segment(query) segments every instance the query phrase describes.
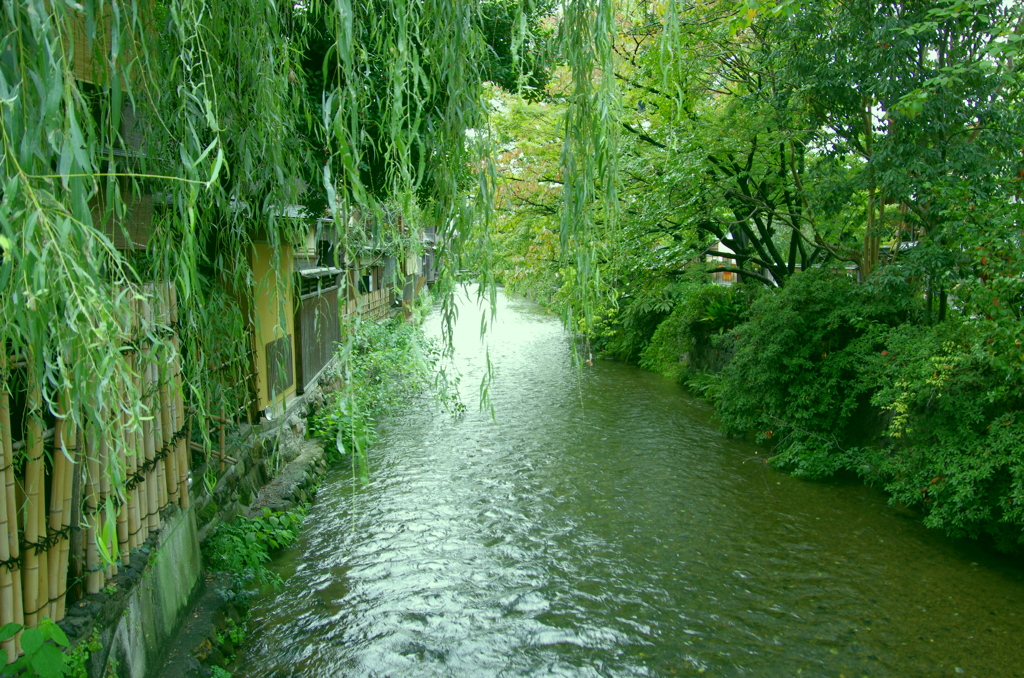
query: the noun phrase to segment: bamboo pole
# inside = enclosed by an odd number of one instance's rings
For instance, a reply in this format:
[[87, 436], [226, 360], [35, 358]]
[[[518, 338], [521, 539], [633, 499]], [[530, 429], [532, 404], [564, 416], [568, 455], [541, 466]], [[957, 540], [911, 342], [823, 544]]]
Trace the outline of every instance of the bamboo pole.
[[[180, 478], [178, 471], [178, 447], [172, 444], [176, 417], [171, 382], [172, 376], [170, 368], [170, 363], [173, 356], [169, 353], [167, 343], [161, 350], [160, 371], [161, 413], [164, 435], [164, 447], [170, 446], [172, 450], [165, 456], [165, 478], [169, 503], [178, 503], [178, 489]], [[158, 298], [161, 322], [170, 325], [169, 294], [166, 283], [161, 283], [158, 289]]]
[[[139, 492], [137, 488], [129, 490], [126, 486], [126, 505], [128, 525], [128, 544], [129, 552], [138, 546], [138, 529], [137, 500]], [[125, 472], [126, 482], [132, 478], [137, 470], [137, 463], [139, 446], [138, 429], [134, 428], [126, 431], [126, 443], [127, 447]], [[136, 353], [129, 353], [128, 360], [133, 389], [138, 393], [136, 374], [138, 362]], [[137, 306], [134, 300], [131, 301], [132, 317], [130, 324], [129, 337], [138, 337]], [[129, 415], [128, 420], [130, 424], [131, 417]]]
[[99, 471], [99, 463], [98, 459], [101, 433], [96, 431], [96, 424], [94, 421], [90, 427], [88, 437], [89, 443], [86, 455], [85, 501], [87, 526], [85, 544], [86, 592], [90, 594], [100, 592], [102, 575], [99, 570], [99, 557], [97, 544], [99, 512], [98, 507], [99, 489], [97, 479]]
[[[130, 553], [131, 549], [138, 547], [139, 530], [138, 511], [138, 487], [130, 490], [126, 488], [126, 499], [125, 508], [127, 513], [128, 547]], [[128, 433], [129, 446], [125, 458], [125, 477], [130, 480], [137, 471], [138, 447], [138, 437], [136, 429]]]
[[[18, 556], [18, 530], [16, 516], [14, 511], [13, 462], [12, 436], [10, 416], [10, 406], [6, 383], [0, 380], [0, 461], [4, 466], [5, 479], [0, 484], [0, 560], [7, 561]], [[10, 566], [0, 566], [0, 626], [15, 622], [20, 623], [24, 620], [17, 618], [15, 600], [21, 598], [20, 586], [15, 590], [14, 574], [20, 570], [13, 562]], [[1, 645], [7, 654], [7, 664], [15, 661], [19, 652], [17, 638], [10, 638]], [[0, 378], [6, 375], [7, 361], [6, 351], [0, 351]]]
[[[161, 398], [161, 421], [163, 433], [163, 444], [165, 450], [169, 447], [173, 438], [173, 422], [170, 395], [167, 382], [167, 372], [164, 370], [160, 388]], [[164, 457], [164, 477], [166, 485], [168, 503], [178, 503], [178, 490], [179, 477], [177, 471], [176, 455], [174, 454], [177, 450], [175, 445], [172, 451]]]
[[83, 485], [86, 465], [88, 440], [84, 419], [77, 429], [77, 441], [75, 457], [76, 463], [72, 470], [71, 485], [70, 524], [76, 527], [71, 533], [69, 541], [68, 572], [70, 580], [74, 582], [75, 592], [80, 595], [85, 581], [83, 571], [85, 556], [84, 540], [85, 532], [82, 528], [85, 489]]
[[[50, 597], [49, 555], [53, 547], [48, 547], [41, 550], [38, 561], [39, 570], [38, 593], [37, 607], [39, 611], [38, 619], [41, 620], [50, 615], [51, 610]], [[48, 528], [48, 510], [46, 502], [46, 490], [47, 480], [46, 475], [45, 456], [44, 452], [42, 480], [39, 493], [40, 507], [37, 515], [39, 536], [38, 542], [48, 542], [49, 533]]]
[[181, 355], [180, 348], [180, 338], [177, 330], [179, 319], [176, 290], [173, 282], [168, 285], [168, 301], [171, 324], [174, 329], [171, 341], [174, 351], [172, 364], [174, 401], [176, 416], [175, 431], [184, 427], [185, 435], [177, 441], [178, 471], [178, 486], [179, 504], [183, 510], [189, 509], [190, 499], [188, 482], [190, 455], [188, 445], [191, 435], [191, 419], [186, 416], [184, 405]]
[[[74, 491], [74, 476], [80, 459], [81, 431], [72, 425], [72, 433], [69, 438], [75, 440], [75, 446], [65, 467], [64, 480], [64, 498], [61, 527], [63, 531], [71, 526], [72, 499]], [[65, 616], [66, 608], [66, 599], [70, 550], [70, 535], [61, 541], [60, 545], [57, 570], [59, 578], [58, 582], [56, 606], [54, 620], [59, 621]]]
[[[40, 386], [33, 370], [33, 361], [29, 360], [28, 371], [28, 387], [26, 412], [27, 420], [27, 456], [25, 476], [25, 521], [24, 538], [27, 544], [39, 543], [40, 539], [39, 529], [41, 524], [40, 515], [42, 511], [42, 488], [44, 477], [43, 423], [41, 417], [42, 398]], [[40, 578], [39, 551], [30, 545], [24, 552], [23, 599], [26, 626], [33, 627], [37, 625], [39, 609]]]
[[[160, 357], [157, 348], [151, 348], [150, 355], [150, 374], [151, 384], [150, 389], [153, 394], [153, 415], [155, 448], [157, 453], [162, 452], [165, 441], [163, 421], [163, 405], [162, 400], [163, 392], [160, 387], [161, 377], [161, 372], [158, 361]], [[166, 484], [165, 457], [156, 461], [156, 479], [157, 507], [158, 513], [162, 512], [167, 503], [167, 489]], [[159, 320], [159, 307], [151, 310], [151, 318], [155, 321]]]
[[[147, 537], [148, 532], [159, 529], [159, 502], [158, 473], [154, 463], [156, 447], [156, 417], [154, 416], [152, 384], [153, 368], [151, 350], [147, 350], [143, 366], [142, 375], [143, 403], [146, 410], [146, 417], [143, 422], [144, 440], [144, 449], [146, 461], [150, 468], [146, 475], [146, 488], [147, 502], [146, 507]], [[140, 303], [144, 325], [152, 321], [151, 308], [148, 301], [149, 286], [146, 286]]]
[[[135, 525], [136, 546], [140, 546], [148, 538], [148, 509], [147, 484], [144, 479], [136, 485], [135, 496]], [[135, 432], [135, 445], [134, 472], [138, 472], [145, 462], [145, 423], [141, 421]], [[141, 398], [143, 397], [144, 382], [141, 355], [141, 347], [138, 347], [133, 359], [133, 376], [135, 387]], [[142, 316], [141, 303], [137, 298], [133, 303], [134, 314], [137, 325], [133, 333], [136, 337], [141, 336]]]
[[[128, 520], [129, 508], [127, 500], [119, 504], [117, 515], [117, 544], [120, 561], [122, 568], [130, 563], [129, 530]], [[127, 432], [128, 414], [122, 410], [121, 419], [124, 443], [117, 452], [117, 457], [120, 468], [127, 471], [128, 467], [126, 447], [130, 436]], [[127, 495], [127, 490], [123, 488], [117, 488]], [[118, 474], [119, 478], [124, 476]]]
[[[143, 479], [136, 486], [136, 529], [137, 533], [136, 542], [139, 547], [148, 539], [148, 505], [147, 484], [143, 473]], [[136, 441], [135, 472], [137, 473], [145, 462], [145, 437], [142, 423], [136, 430]], [[141, 386], [142, 382], [141, 375], [136, 375], [136, 382], [141, 394]]]
[[[156, 462], [156, 490], [158, 497], [158, 511], [162, 511], [167, 503], [166, 469], [165, 457]], [[162, 413], [163, 409], [161, 401], [162, 393], [157, 389], [153, 415], [154, 419], [155, 444], [158, 451], [162, 451], [164, 443], [164, 434]], [[157, 367], [153, 364], [152, 368], [154, 376], [152, 384], [156, 389], [158, 382], [158, 377], [156, 373]]]
[[[66, 436], [73, 433], [73, 427], [68, 427], [66, 419], [69, 406], [69, 398], [66, 392], [61, 397], [58, 415], [54, 426], [49, 521], [49, 529], [55, 533], [61, 531], [65, 522], [64, 512], [65, 500], [65, 477], [70, 471], [66, 456], [65, 443]], [[49, 602], [49, 615], [52, 620], [57, 621], [57, 601], [59, 596], [60, 556], [66, 538], [62, 538], [46, 552], [48, 562], [47, 591], [47, 598]]]

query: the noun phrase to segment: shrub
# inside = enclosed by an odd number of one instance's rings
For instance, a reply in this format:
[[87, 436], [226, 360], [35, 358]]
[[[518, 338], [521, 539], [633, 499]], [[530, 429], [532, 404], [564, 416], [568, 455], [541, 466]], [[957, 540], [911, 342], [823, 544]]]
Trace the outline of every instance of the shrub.
[[747, 286], [724, 287], [713, 283], [687, 285], [683, 289], [678, 300], [668, 317], [659, 324], [650, 341], [643, 350], [640, 359], [640, 366], [680, 381], [691, 375], [693, 370], [701, 369], [705, 360], [697, 359], [695, 349], [708, 349], [717, 343], [713, 338], [722, 337], [743, 319], [750, 302], [757, 291]]
[[979, 332], [976, 323], [960, 320], [932, 327], [904, 326], [889, 332], [884, 352], [873, 357], [870, 379], [881, 386], [871, 401], [891, 415], [885, 445], [876, 452], [876, 472], [896, 501], [926, 510], [925, 523], [955, 536], [991, 535], [1000, 549], [1011, 550], [1024, 543], [1024, 417], [1024, 390], [1015, 370], [1004, 369], [1000, 360], [992, 360], [989, 337]]
[[747, 321], [734, 329], [735, 355], [720, 377], [708, 390], [715, 401], [724, 431], [735, 434], [755, 432], [758, 438], [775, 445], [774, 462], [804, 477], [822, 477], [845, 467], [853, 469], [864, 462], [850, 445], [865, 441], [874, 431], [864, 427], [875, 385], [863, 377], [870, 358], [880, 352], [886, 331], [907, 316], [904, 306], [830, 270], [813, 270], [793, 277], [785, 288], [761, 296], [751, 306]]
[[272, 552], [290, 545], [297, 538], [298, 530], [305, 515], [305, 508], [298, 507], [292, 510], [276, 512], [264, 507], [262, 515], [252, 518], [240, 517], [231, 522], [218, 526], [204, 544], [204, 555], [211, 570], [225, 572], [231, 575], [234, 587], [239, 590], [252, 583], [277, 587], [281, 578], [266, 567]]
[[310, 434], [333, 442], [327, 449], [341, 455], [355, 451], [360, 459], [374, 436], [374, 421], [376, 417], [390, 414], [410, 401], [413, 395], [429, 385], [433, 366], [439, 361], [439, 351], [435, 342], [427, 341], [417, 325], [394, 319], [383, 322], [361, 322], [343, 350], [347, 355], [343, 365], [346, 387], [333, 397], [332, 401], [310, 417]]

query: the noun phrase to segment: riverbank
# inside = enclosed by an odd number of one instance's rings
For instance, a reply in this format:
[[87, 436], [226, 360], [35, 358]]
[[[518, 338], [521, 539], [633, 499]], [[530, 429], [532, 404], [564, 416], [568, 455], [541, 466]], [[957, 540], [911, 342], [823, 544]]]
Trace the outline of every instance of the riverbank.
[[1007, 342], [1014, 335], [979, 311], [933, 314], [901, 289], [891, 289], [882, 275], [860, 283], [840, 269], [821, 268], [791, 277], [781, 289], [757, 284], [717, 285], [695, 267], [690, 279], [674, 284], [670, 298], [660, 307], [611, 309], [595, 320], [591, 340], [596, 352], [629, 362], [679, 381], [713, 405], [723, 433], [750, 439], [770, 449], [770, 464], [804, 479], [824, 479], [840, 473], [855, 475], [868, 485], [884, 489], [893, 502], [919, 511], [925, 525], [955, 538], [979, 539], [1007, 553], [1019, 553], [1024, 546], [1024, 397], [1024, 363]]
[[[376, 439], [375, 420], [406, 405], [414, 394], [426, 387], [437, 358], [433, 346], [423, 340], [417, 324], [394, 319], [384, 322], [363, 322], [353, 328], [336, 364], [281, 420], [239, 433], [230, 438], [232, 465], [196, 503], [206, 571], [198, 600], [178, 636], [160, 677], [221, 678], [230, 675], [226, 669], [246, 635], [245, 622], [249, 602], [259, 589], [281, 586], [281, 580], [265, 567], [271, 554], [289, 546], [297, 535], [304, 514], [329, 468], [339, 465], [353, 470], [354, 480], [365, 473], [367, 447]], [[413, 320], [421, 320], [423, 304], [417, 305]]]
[[[1024, 573], [1008, 559], [984, 552], [970, 542], [949, 539], [856, 481], [805, 482], [762, 463], [765, 449], [717, 431], [711, 408], [668, 379], [620, 362], [596, 359], [592, 368], [578, 369], [572, 362], [572, 347], [557, 318], [521, 299], [501, 296], [492, 333], [480, 342], [479, 306], [464, 302], [453, 335], [462, 398], [473, 404], [487, 370], [493, 412], [470, 407], [459, 417], [440, 416], [417, 407], [392, 415], [370, 455], [370, 484], [353, 483], [350, 469], [330, 470], [307, 514], [299, 541], [271, 563], [284, 585], [254, 600], [245, 643], [234, 666], [236, 678], [308, 677], [328, 675], [474, 678], [497, 675], [603, 675], [618, 678], [652, 675], [765, 675], [890, 676], [945, 675], [986, 676], [1013, 675], [1019, 659], [1016, 640], [1024, 633]], [[427, 333], [441, 333], [440, 321], [428, 320]]]

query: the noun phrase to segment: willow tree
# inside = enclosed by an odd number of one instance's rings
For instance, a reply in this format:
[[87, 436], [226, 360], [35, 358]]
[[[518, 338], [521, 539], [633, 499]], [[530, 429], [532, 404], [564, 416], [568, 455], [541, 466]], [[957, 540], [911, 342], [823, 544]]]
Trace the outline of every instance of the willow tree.
[[[270, 0], [85, 0], [82, 4], [27, 0], [4, 3], [0, 20], [0, 182], [0, 343], [31, 386], [28, 418], [39, 423], [55, 418], [108, 439], [112, 451], [103, 471], [120, 496], [135, 434], [153, 417], [138, 377], [150, 360], [164, 364], [180, 351], [188, 357], [184, 374], [191, 404], [202, 415], [210, 334], [204, 330], [224, 306], [209, 297], [220, 284], [241, 289], [252, 283], [247, 257], [256, 234], [275, 245], [292, 244], [320, 210], [285, 218], [319, 189], [349, 258], [370, 234], [350, 218], [354, 212], [381, 214], [384, 202], [438, 230], [442, 276], [451, 280], [472, 238], [485, 251], [494, 177], [486, 134], [481, 88], [488, 52], [486, 37], [497, 15], [474, 0], [387, 0], [278, 4]], [[562, 237], [566, 250], [575, 250], [585, 312], [596, 275], [594, 247], [600, 241], [598, 208], [610, 224], [614, 214], [615, 102], [610, 53], [614, 18], [611, 0], [573, 0], [563, 4], [558, 43], [576, 81], [564, 126], [566, 181]], [[172, 281], [183, 311], [174, 327], [164, 318], [137, 319], [136, 308], [149, 300], [149, 281]], [[310, 100], [308, 46], [314, 24], [327, 41], [320, 66], [319, 99]], [[511, 21], [516, 30], [505, 45], [516, 69], [530, 37], [524, 21]], [[12, 374], [4, 359], [3, 388], [11, 390]], [[449, 323], [455, 314], [450, 293], [443, 304]], [[172, 337], [177, 331], [186, 341], [180, 350]], [[532, 11], [520, 2], [515, 16]]]

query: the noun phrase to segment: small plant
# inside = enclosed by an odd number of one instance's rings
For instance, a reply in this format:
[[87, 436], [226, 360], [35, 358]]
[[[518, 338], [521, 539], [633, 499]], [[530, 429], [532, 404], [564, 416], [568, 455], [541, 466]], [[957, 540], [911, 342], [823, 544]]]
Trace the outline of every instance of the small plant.
[[233, 619], [229, 618], [226, 625], [227, 638], [230, 639], [233, 644], [238, 645], [244, 641], [246, 637], [246, 631], [244, 625], [236, 623]]
[[94, 631], [88, 640], [80, 643], [67, 655], [66, 662], [66, 674], [71, 678], [88, 678], [86, 665], [92, 653], [102, 649], [98, 631]]
[[14, 662], [0, 669], [0, 676], [21, 676], [29, 678], [58, 678], [69, 675], [69, 658], [60, 648], [69, 648], [69, 642], [62, 629], [48, 618], [44, 618], [36, 628], [26, 628], [16, 623], [9, 623], [0, 628], [0, 642], [6, 641], [21, 632], [20, 643], [24, 654]]
[[101, 590], [106, 594], [109, 595], [113, 595], [118, 591], [116, 583], [111, 583], [107, 585]]
[[217, 666], [212, 666], [211, 678], [232, 678], [232, 673], [221, 667]]
[[281, 581], [279, 576], [268, 569], [265, 564], [270, 560], [270, 553], [294, 542], [306, 510], [300, 507], [289, 511], [274, 512], [265, 507], [261, 516], [250, 518], [239, 518], [229, 524], [219, 526], [207, 541], [205, 548], [205, 555], [211, 569], [231, 574], [235, 590], [242, 590], [250, 584], [279, 586]]

